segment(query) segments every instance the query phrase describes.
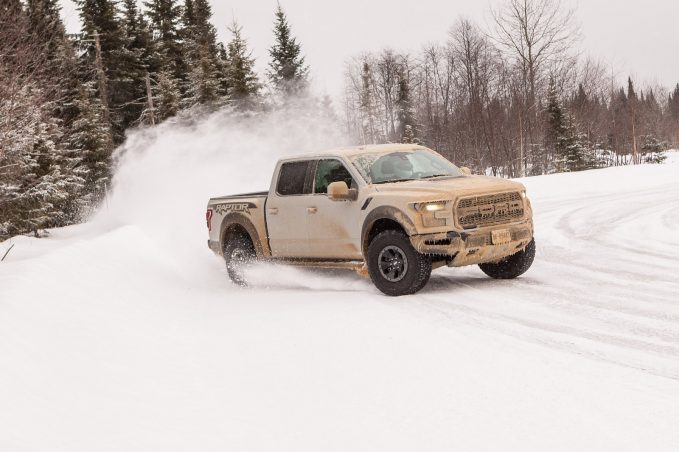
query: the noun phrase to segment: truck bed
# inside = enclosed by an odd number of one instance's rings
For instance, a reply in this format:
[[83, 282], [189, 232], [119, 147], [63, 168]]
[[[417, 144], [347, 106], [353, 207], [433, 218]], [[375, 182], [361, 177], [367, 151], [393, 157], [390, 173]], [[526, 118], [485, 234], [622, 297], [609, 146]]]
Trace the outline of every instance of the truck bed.
[[224, 244], [222, 240], [225, 232], [225, 225], [235, 222], [241, 225], [254, 240], [259, 255], [268, 255], [269, 250], [265, 214], [265, 209], [268, 191], [247, 193], [211, 198], [207, 205], [210, 229], [209, 247], [218, 253], [222, 252]]
[[259, 192], [246, 193], [242, 194], [228, 195], [218, 197], [210, 198], [210, 201], [215, 201], [217, 202], [225, 200], [242, 198], [257, 197], [267, 197], [269, 192], [267, 191], [261, 191]]

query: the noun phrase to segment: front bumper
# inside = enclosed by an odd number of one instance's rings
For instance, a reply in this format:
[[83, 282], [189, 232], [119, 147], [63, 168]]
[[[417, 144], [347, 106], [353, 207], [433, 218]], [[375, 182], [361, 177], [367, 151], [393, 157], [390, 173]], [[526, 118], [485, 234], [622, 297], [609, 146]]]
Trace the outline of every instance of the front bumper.
[[[452, 231], [441, 233], [414, 235], [410, 237], [411, 243], [417, 251], [423, 254], [442, 256], [446, 256], [449, 266], [455, 267], [490, 262], [496, 262], [523, 249], [533, 239], [533, 225], [531, 220], [527, 220], [520, 223], [505, 225], [499, 225], [481, 228], [471, 231]], [[492, 230], [508, 230], [511, 238], [509, 242], [500, 244], [493, 244], [492, 237]]]

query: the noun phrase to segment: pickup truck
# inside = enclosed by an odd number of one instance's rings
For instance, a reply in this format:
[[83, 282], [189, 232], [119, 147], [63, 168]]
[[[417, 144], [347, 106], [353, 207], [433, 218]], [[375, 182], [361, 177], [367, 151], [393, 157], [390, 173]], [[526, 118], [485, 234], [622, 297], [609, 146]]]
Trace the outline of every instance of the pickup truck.
[[246, 285], [246, 268], [254, 262], [263, 260], [303, 266], [352, 269], [370, 278], [379, 290], [390, 296], [413, 294], [425, 286], [433, 269], [444, 266], [457, 267], [477, 264], [490, 277], [498, 279], [516, 278], [529, 270], [535, 255], [531, 204], [521, 183], [504, 179], [471, 174], [467, 168], [459, 168], [433, 150], [415, 144], [389, 144], [356, 147], [282, 159], [276, 165], [269, 191], [213, 198], [209, 200], [206, 215], [210, 249], [224, 258], [228, 274], [235, 284]]

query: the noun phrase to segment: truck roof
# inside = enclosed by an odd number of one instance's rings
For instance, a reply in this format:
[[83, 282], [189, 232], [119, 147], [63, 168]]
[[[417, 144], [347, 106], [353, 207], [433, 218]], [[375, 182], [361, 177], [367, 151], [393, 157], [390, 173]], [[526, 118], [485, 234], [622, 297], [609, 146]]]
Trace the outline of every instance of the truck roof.
[[318, 152], [289, 156], [282, 159], [285, 160], [303, 158], [310, 158], [324, 156], [339, 156], [350, 157], [358, 154], [367, 153], [386, 153], [398, 151], [404, 151], [418, 149], [427, 149], [419, 144], [411, 144], [389, 143], [391, 144], [367, 145], [353, 146], [331, 149]]

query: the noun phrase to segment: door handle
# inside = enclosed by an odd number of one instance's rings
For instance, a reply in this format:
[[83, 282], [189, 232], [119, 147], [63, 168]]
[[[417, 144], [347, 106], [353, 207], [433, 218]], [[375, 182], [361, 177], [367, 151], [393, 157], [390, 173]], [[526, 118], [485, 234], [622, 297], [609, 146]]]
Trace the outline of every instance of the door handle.
[[269, 208], [268, 211], [269, 214], [273, 215], [277, 215], [278, 213], [278, 208]]
[[309, 207], [308, 206], [307, 211], [309, 214], [313, 214], [317, 213], [317, 208], [315, 207]]

